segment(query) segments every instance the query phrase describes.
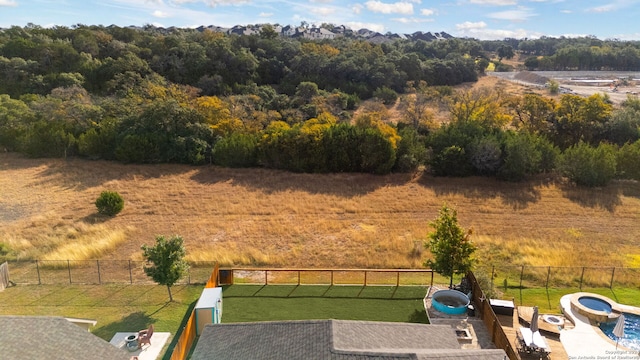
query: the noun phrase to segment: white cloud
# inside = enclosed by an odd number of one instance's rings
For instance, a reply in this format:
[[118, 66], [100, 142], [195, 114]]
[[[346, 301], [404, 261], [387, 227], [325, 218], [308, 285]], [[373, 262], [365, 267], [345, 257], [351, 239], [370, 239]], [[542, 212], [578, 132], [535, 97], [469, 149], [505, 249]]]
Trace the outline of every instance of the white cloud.
[[479, 22], [467, 22], [469, 21], [460, 24], [456, 24], [456, 31], [455, 36], [462, 37], [471, 37], [483, 40], [499, 40], [507, 38], [516, 38], [520, 39], [525, 38], [540, 38], [543, 34], [536, 32], [532, 32], [522, 29], [511, 30], [497, 29], [491, 29], [487, 28], [487, 24], [481, 21]]
[[344, 24], [354, 30], [364, 29], [363, 28], [378, 32], [383, 33], [385, 32], [385, 28], [384, 25], [380, 24], [373, 23], [353, 22], [348, 22]]
[[308, 0], [312, 3], [329, 3], [333, 2], [333, 0]]
[[402, 14], [413, 14], [414, 9], [412, 3], [404, 1], [393, 3], [384, 3], [380, 1], [374, 0], [370, 0], [365, 3], [367, 9], [373, 12], [387, 14], [395, 13]]
[[636, 0], [614, 0], [609, 3], [601, 6], [592, 7], [585, 10], [588, 12], [597, 13], [601, 13], [614, 11], [633, 6], [640, 1]]
[[259, 17], [272, 17], [274, 14], [275, 13], [271, 13], [261, 12], [259, 15]]
[[161, 18], [166, 18], [170, 17], [170, 15], [166, 13], [159, 10], [157, 10], [152, 13], [152, 14], [154, 17]]
[[212, 7], [215, 7], [219, 5], [242, 5], [251, 3], [251, 0], [205, 0], [206, 4]]
[[482, 21], [478, 22], [471, 22], [467, 21], [465, 22], [460, 24], [456, 24], [456, 29], [460, 30], [461, 31], [465, 31], [479, 29], [483, 29], [487, 27], [486, 23]]
[[616, 8], [614, 4], [608, 4], [606, 5], [595, 7], [590, 8], [586, 10], [587, 12], [598, 13], [610, 12], [616, 10]]
[[421, 9], [420, 14], [426, 16], [430, 16], [435, 14], [435, 11], [432, 9]]
[[354, 14], [360, 14], [363, 8], [364, 8], [363, 5], [359, 4], [355, 4], [352, 8]]
[[16, 1], [12, 0], [0, 0], [0, 6], [13, 7], [17, 6], [18, 5]]
[[530, 17], [537, 16], [537, 14], [530, 11], [533, 9], [525, 8], [519, 8], [521, 9], [503, 11], [499, 12], [495, 12], [487, 15], [490, 18], [499, 20], [518, 21], [527, 21]]
[[315, 7], [311, 9], [310, 8], [311, 13], [322, 16], [325, 16], [333, 14], [337, 11], [336, 10], [335, 8], [323, 7]]
[[474, 4], [485, 5], [505, 6], [512, 5], [516, 5], [518, 1], [514, 0], [470, 0], [470, 3]]
[[399, 18], [392, 18], [393, 21], [396, 21], [404, 24], [417, 23], [433, 22], [434, 21], [433, 19], [417, 18], [412, 17], [410, 18], [403, 17]]
[[569, 14], [573, 13], [573, 11], [568, 9], [563, 10], [559, 11], [564, 14]]
[[616, 39], [624, 41], [629, 41], [636, 40], [640, 39], [640, 33], [632, 33], [628, 34], [618, 34], [613, 36], [612, 39]]

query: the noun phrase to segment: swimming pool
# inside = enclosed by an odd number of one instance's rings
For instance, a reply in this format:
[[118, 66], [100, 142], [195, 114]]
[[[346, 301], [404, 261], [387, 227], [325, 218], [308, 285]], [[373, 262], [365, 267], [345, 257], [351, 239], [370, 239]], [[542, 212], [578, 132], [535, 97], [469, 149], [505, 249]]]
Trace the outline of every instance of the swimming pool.
[[[624, 313], [625, 319], [624, 334], [624, 338], [621, 338], [618, 343], [622, 346], [631, 349], [640, 351], [640, 315]], [[608, 337], [615, 341], [618, 339], [613, 333], [616, 321], [608, 323], [601, 323], [600, 328]]]

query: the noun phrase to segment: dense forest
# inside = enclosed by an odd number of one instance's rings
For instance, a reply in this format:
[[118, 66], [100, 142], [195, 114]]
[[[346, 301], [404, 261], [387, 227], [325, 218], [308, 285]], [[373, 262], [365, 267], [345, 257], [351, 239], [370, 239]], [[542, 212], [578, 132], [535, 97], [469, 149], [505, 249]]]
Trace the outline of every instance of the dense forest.
[[[519, 181], [531, 174], [559, 170], [582, 185], [602, 185], [615, 177], [640, 178], [640, 133], [640, 100], [631, 97], [616, 110], [603, 94], [585, 98], [564, 94], [559, 101], [533, 94], [515, 96], [496, 89], [457, 92], [450, 86], [478, 80], [496, 51], [499, 58], [511, 56], [514, 51], [531, 56], [526, 67], [581, 68], [587, 63], [580, 54], [577, 65], [564, 59], [576, 49], [587, 49], [594, 67], [596, 54], [602, 54], [600, 69], [640, 70], [640, 43], [605, 41], [590, 38], [487, 41], [451, 38], [434, 41], [396, 39], [378, 44], [348, 35], [327, 40], [280, 37], [269, 25], [256, 35], [230, 35], [210, 30], [106, 27], [77, 25], [71, 28], [14, 27], [0, 31], [0, 145], [7, 151], [17, 151], [33, 157], [79, 156], [137, 163], [171, 162], [244, 167], [261, 166], [301, 172], [332, 172], [353, 171], [383, 174], [392, 171], [412, 171], [425, 164], [433, 174], [451, 176], [484, 175]], [[434, 113], [443, 109], [450, 114], [450, 121], [441, 126], [434, 122]], [[396, 103], [402, 117], [397, 124], [389, 122], [389, 106]]]

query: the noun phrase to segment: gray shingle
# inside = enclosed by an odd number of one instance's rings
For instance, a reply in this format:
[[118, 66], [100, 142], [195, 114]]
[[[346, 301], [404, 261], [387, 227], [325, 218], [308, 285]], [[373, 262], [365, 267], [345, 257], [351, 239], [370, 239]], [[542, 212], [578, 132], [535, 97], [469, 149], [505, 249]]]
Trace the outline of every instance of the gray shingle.
[[35, 359], [104, 360], [119, 359], [126, 360], [131, 357], [128, 353], [114, 346], [61, 317], [13, 316], [0, 316], [0, 357], [4, 359]]
[[192, 355], [193, 360], [217, 359], [230, 360], [328, 359], [335, 360], [393, 360], [397, 359], [484, 360], [503, 360], [505, 355], [504, 350], [462, 350], [452, 328], [447, 325], [437, 325], [335, 320], [308, 320], [304, 321], [289, 321], [206, 325]]

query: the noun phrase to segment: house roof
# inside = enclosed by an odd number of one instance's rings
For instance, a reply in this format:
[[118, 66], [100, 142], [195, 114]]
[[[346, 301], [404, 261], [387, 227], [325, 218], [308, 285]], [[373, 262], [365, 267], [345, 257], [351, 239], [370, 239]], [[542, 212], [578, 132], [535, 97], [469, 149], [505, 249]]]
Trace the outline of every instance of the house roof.
[[192, 360], [217, 359], [273, 359], [311, 359], [357, 360], [430, 359], [455, 360], [503, 360], [507, 354], [502, 350], [462, 350], [450, 325], [433, 325], [401, 323], [331, 320], [306, 320], [304, 321], [289, 321], [206, 325], [192, 355]]
[[94, 360], [111, 359], [116, 360], [120, 359], [125, 360], [130, 359], [130, 355], [126, 351], [119, 349], [93, 334], [61, 317], [15, 316], [0, 316], [0, 354], [7, 359], [45, 359]]

